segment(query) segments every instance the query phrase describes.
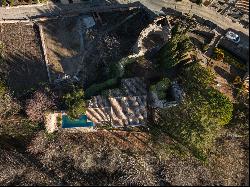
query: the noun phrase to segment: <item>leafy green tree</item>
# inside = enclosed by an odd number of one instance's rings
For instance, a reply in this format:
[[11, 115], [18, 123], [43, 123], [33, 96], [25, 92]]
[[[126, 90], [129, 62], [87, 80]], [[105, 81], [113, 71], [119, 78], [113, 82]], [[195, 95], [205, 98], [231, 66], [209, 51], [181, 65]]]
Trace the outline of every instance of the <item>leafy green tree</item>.
[[186, 96], [184, 102], [176, 107], [164, 109], [159, 111], [159, 121], [157, 121], [160, 130], [174, 139], [174, 140], [188, 148], [196, 157], [202, 160], [205, 160], [208, 153], [223, 126], [224, 126], [230, 122], [232, 118], [233, 108], [232, 102], [224, 95], [212, 87], [214, 77], [212, 73], [198, 64], [192, 64], [188, 67], [186, 67], [182, 75], [182, 79]]
[[172, 68], [182, 61], [186, 56], [186, 54], [192, 50], [193, 50], [193, 46], [189, 38], [184, 32], [186, 32], [186, 30], [182, 30], [179, 23], [172, 29], [172, 36], [169, 40], [166, 45], [162, 47], [158, 54], [158, 59], [160, 66], [167, 70], [168, 69]]
[[209, 69], [203, 68], [202, 66], [195, 62], [186, 67], [183, 71], [183, 77], [186, 77], [183, 80], [187, 89], [191, 90], [190, 91], [194, 90], [199, 89], [199, 90], [204, 89], [212, 85], [214, 81], [215, 77], [214, 73]]
[[75, 89], [70, 93], [66, 94], [63, 98], [65, 102], [65, 104], [68, 110], [68, 114], [70, 117], [75, 119], [80, 117], [81, 115], [85, 114], [86, 110], [86, 104], [84, 98], [84, 91], [81, 89], [77, 90]]

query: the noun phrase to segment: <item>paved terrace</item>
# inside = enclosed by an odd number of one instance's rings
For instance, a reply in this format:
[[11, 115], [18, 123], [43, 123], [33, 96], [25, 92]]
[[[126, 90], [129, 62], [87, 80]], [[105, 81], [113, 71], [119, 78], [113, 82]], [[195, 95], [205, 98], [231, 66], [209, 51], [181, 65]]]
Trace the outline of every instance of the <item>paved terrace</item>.
[[[0, 21], [6, 20], [29, 19], [40, 17], [48, 17], [69, 14], [74, 14], [88, 12], [95, 9], [99, 9], [97, 7], [106, 9], [108, 8], [105, 4], [106, 1], [102, 0], [103, 1], [96, 0], [97, 2], [92, 5], [83, 3], [84, 4], [68, 4], [66, 5], [49, 3], [45, 5], [39, 6], [33, 6], [25, 7], [25, 6], [17, 8], [0, 8]], [[204, 18], [213, 22], [219, 26], [224, 29], [232, 28], [236, 30], [240, 31], [249, 36], [249, 30], [244, 28], [238, 23], [234, 23], [231, 19], [220, 14], [213, 10], [208, 7], [201, 6], [191, 3], [187, 1], [177, 2], [174, 0], [140, 0], [141, 3], [153, 11], [160, 11], [163, 7], [167, 8], [171, 8], [184, 13], [192, 13]], [[137, 0], [116, 0], [122, 3], [137, 2]], [[121, 7], [125, 5], [123, 5], [109, 5], [110, 8]]]

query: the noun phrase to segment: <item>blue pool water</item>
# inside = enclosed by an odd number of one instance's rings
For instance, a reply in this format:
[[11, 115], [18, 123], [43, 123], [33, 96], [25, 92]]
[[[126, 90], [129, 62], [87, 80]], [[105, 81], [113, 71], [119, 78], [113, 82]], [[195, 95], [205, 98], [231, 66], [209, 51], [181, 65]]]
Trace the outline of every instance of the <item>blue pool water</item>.
[[84, 127], [93, 127], [94, 125], [94, 123], [92, 122], [87, 122], [87, 116], [85, 115], [82, 116], [78, 119], [74, 119], [74, 120], [69, 118], [67, 115], [63, 115], [62, 118], [62, 128], [69, 128]]

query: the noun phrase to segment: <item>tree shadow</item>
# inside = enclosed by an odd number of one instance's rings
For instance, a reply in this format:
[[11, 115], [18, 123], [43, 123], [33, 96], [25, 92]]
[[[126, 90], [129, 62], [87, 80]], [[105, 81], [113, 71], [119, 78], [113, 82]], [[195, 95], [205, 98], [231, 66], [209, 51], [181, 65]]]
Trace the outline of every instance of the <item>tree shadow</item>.
[[[59, 183], [60, 181], [60, 179], [54, 171], [47, 167], [42, 163], [38, 160], [36, 156], [32, 155], [26, 151], [26, 143], [24, 142], [20, 142], [20, 138], [18, 139], [9, 136], [3, 135], [5, 136], [0, 136], [1, 142], [1, 149], [4, 150], [10, 151], [14, 151], [18, 154], [16, 155], [17, 156], [13, 155], [17, 161], [20, 161], [21, 163], [25, 161], [26, 164], [35, 168], [40, 172], [46, 174], [46, 176], [50, 178], [52, 180], [56, 182], [54, 183]], [[15, 176], [11, 182], [10, 180], [10, 184], [20, 184], [20, 180], [21, 180], [20, 176]], [[32, 181], [33, 183], [36, 181]]]
[[20, 52], [12, 55], [9, 55], [7, 61], [6, 59], [7, 66], [6, 73], [7, 71], [6, 80], [7, 84], [16, 97], [21, 97], [30, 91], [39, 88], [41, 84], [46, 83], [48, 83], [48, 77], [46, 69], [46, 66], [43, 60], [33, 56], [27, 53], [25, 54]]
[[233, 80], [233, 79], [230, 73], [225, 70], [222, 68], [218, 66], [215, 66], [214, 69], [217, 74], [218, 72], [218, 74], [229, 82], [231, 83]]
[[38, 29], [36, 25], [30, 24], [28, 25], [24, 23], [18, 23], [16, 24], [6, 24], [0, 25], [2, 31], [1, 34], [0, 39], [3, 44], [3, 61], [0, 65], [0, 71], [3, 75], [2, 77], [7, 84], [11, 91], [13, 91], [15, 96], [17, 97], [25, 95], [26, 92], [33, 89], [38, 88], [41, 83], [48, 83], [48, 77], [45, 63], [42, 50], [42, 47], [39, 34]]

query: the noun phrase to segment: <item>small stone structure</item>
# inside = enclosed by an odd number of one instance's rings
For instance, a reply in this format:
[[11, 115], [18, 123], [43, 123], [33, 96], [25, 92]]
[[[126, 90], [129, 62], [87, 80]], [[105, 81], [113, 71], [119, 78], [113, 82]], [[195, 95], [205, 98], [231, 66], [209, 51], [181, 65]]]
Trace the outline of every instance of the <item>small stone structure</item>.
[[162, 16], [156, 19], [155, 19], [153, 23], [149, 24], [150, 25], [141, 32], [137, 42], [135, 45], [134, 50], [134, 55], [130, 56], [133, 57], [139, 57], [144, 55], [149, 52], [159, 49], [166, 43], [171, 36], [171, 27], [170, 25], [167, 17]]
[[62, 116], [62, 113], [60, 112], [53, 112], [51, 113], [46, 113], [45, 116], [45, 126], [47, 130], [48, 133], [52, 133], [56, 131], [58, 131], [60, 125], [60, 121], [58, 121], [59, 117], [61, 120]]
[[184, 97], [185, 97], [185, 93], [184, 92], [180, 86], [176, 81], [173, 81], [170, 90], [171, 88], [171, 95], [172, 95], [174, 99], [173, 101], [161, 100], [160, 100], [155, 92], [150, 91], [149, 95], [150, 101], [150, 107], [155, 108], [168, 108], [176, 106], [183, 101]]

